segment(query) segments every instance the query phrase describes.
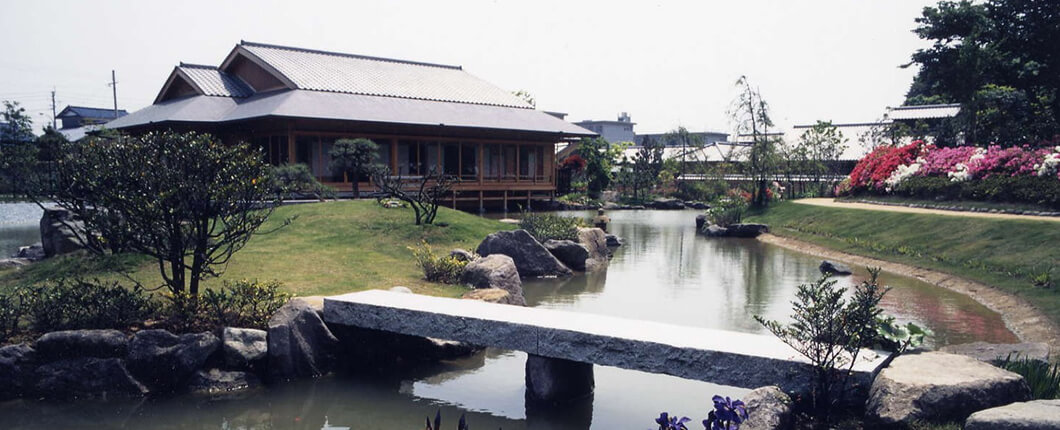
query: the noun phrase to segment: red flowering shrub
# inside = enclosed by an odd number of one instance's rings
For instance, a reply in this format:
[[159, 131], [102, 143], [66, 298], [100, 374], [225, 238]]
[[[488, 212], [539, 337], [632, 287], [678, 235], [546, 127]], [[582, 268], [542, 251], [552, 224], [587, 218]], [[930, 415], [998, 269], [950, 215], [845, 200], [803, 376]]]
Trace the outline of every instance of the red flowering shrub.
[[923, 141], [918, 140], [906, 145], [898, 147], [890, 146], [880, 146], [867, 155], [855, 166], [850, 175], [850, 186], [856, 190], [866, 188], [876, 190], [884, 188], [884, 183], [899, 166], [912, 163], [924, 150], [929, 150], [933, 146], [925, 145]]
[[575, 154], [564, 159], [560, 166], [561, 168], [568, 169], [580, 172], [585, 168], [587, 164], [586, 160], [579, 155]]

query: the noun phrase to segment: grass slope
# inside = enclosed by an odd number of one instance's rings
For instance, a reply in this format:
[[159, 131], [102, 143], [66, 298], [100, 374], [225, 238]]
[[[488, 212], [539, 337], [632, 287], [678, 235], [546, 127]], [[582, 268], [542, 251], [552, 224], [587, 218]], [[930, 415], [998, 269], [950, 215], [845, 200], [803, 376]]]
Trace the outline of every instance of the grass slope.
[[[222, 280], [243, 279], [278, 280], [284, 283], [288, 291], [300, 296], [335, 294], [368, 289], [405, 285], [418, 292], [435, 295], [458, 296], [464, 288], [426, 282], [408, 247], [419, 245], [424, 239], [439, 253], [447, 253], [451, 248], [460, 247], [473, 250], [486, 235], [513, 226], [457, 211], [441, 208], [435, 223], [448, 223], [447, 227], [414, 225], [412, 209], [384, 209], [373, 201], [362, 200], [292, 205], [278, 208], [260, 231], [269, 231], [280, 225], [284, 219], [296, 217], [290, 225], [272, 233], [255, 236], [235, 255], [221, 278], [207, 281], [207, 286], [220, 285]], [[108, 280], [122, 280], [121, 270], [131, 272], [130, 276], [146, 286], [161, 285], [161, 280], [155, 261], [140, 255], [97, 257], [73, 255], [35, 264], [23, 270], [0, 271], [0, 288], [23, 282], [39, 282], [66, 276], [78, 276]]]
[[[985, 219], [926, 214], [917, 214], [822, 207], [785, 202], [748, 217], [747, 221], [769, 224], [774, 234], [795, 238], [845, 252], [932, 269], [974, 280], [1017, 294], [1036, 306], [1055, 322], [1060, 325], [1060, 261], [1060, 229], [1055, 222]], [[1047, 288], [1033, 286], [1033, 277], [1052, 270], [1053, 287]]]

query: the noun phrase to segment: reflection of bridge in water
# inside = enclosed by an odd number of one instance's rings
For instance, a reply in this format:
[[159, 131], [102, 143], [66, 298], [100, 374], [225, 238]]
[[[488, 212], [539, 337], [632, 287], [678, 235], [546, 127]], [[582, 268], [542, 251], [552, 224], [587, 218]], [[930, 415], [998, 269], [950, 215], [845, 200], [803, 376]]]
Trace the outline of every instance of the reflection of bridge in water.
[[[591, 394], [593, 385], [592, 363], [654, 373], [659, 373], [737, 387], [752, 388], [768, 385], [778, 385], [787, 391], [804, 392], [809, 389], [813, 366], [790, 347], [774, 337], [729, 331], [680, 326], [599, 315], [486, 303], [477, 301], [372, 290], [324, 298], [324, 318], [327, 323], [402, 334], [460, 341], [472, 344], [527, 352], [526, 383], [528, 400], [555, 402], [569, 400]], [[867, 352], [853, 367], [855, 382], [868, 383], [871, 373], [883, 362], [883, 356]]]

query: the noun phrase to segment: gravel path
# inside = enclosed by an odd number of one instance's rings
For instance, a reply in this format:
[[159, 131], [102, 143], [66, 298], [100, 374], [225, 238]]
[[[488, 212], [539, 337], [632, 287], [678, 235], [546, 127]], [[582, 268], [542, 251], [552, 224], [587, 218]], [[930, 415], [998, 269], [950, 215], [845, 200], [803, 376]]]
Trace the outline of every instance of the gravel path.
[[1030, 220], [1037, 221], [1060, 222], [1060, 217], [1009, 214], [997, 213], [971, 212], [921, 208], [916, 208], [901, 206], [879, 205], [867, 203], [836, 201], [830, 198], [809, 198], [792, 200], [793, 203], [838, 208], [883, 211], [928, 214], [951, 216], [1003, 219]]

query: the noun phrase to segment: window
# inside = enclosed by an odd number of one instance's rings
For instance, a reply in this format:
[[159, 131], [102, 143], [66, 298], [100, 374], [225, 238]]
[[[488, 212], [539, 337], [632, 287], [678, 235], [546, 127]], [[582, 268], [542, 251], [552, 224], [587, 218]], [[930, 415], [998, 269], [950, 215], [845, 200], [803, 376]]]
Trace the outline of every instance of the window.
[[460, 176], [462, 180], [478, 180], [478, 156], [479, 144], [475, 143], [463, 143], [460, 145], [461, 153], [461, 165]]
[[442, 164], [443, 166], [442, 171], [445, 175], [455, 177], [460, 174], [460, 165], [461, 159], [460, 155], [461, 147], [460, 143], [445, 143], [442, 147]]

